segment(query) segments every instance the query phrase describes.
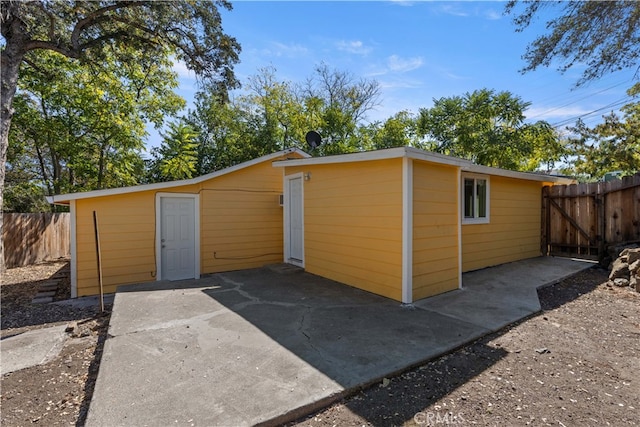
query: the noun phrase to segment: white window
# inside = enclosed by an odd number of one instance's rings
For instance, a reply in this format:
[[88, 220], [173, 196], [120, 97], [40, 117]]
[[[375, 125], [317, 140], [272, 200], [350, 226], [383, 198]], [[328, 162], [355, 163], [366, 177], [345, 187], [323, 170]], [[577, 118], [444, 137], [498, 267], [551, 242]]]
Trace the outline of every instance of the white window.
[[462, 175], [462, 195], [463, 223], [472, 224], [476, 224], [489, 223], [489, 177], [480, 175]]

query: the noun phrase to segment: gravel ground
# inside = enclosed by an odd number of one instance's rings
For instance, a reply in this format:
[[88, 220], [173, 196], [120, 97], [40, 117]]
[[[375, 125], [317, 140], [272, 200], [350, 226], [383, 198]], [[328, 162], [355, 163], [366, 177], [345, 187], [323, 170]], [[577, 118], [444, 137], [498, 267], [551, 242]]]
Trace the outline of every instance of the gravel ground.
[[[627, 288], [607, 287], [605, 270], [593, 268], [539, 291], [543, 309], [541, 313], [410, 371], [363, 390], [327, 408], [288, 425], [303, 426], [348, 426], [485, 425], [489, 426], [548, 425], [561, 426], [640, 425], [640, 295]], [[83, 425], [93, 389], [109, 319], [109, 313], [100, 314], [94, 309], [75, 309], [50, 305], [33, 306], [29, 303], [37, 291], [37, 283], [46, 279], [65, 267], [65, 263], [54, 263], [22, 269], [9, 270], [2, 285], [2, 337], [46, 326], [72, 323], [73, 328], [60, 355], [49, 363], [2, 376], [0, 401], [2, 405], [1, 424], [5, 426], [44, 425]]]

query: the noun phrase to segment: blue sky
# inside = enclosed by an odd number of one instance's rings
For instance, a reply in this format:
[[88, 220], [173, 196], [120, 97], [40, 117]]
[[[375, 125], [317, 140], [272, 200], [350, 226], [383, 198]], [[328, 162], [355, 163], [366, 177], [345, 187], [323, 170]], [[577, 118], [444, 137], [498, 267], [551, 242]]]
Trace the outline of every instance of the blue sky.
[[[524, 32], [517, 33], [510, 17], [503, 14], [505, 2], [349, 1], [328, 2], [324, 1], [235, 1], [231, 12], [223, 11], [223, 28], [226, 33], [236, 38], [242, 47], [240, 62], [234, 70], [242, 83], [262, 67], [271, 66], [276, 67], [278, 79], [299, 82], [312, 75], [315, 66], [323, 62], [331, 68], [349, 72], [355, 76], [379, 81], [381, 88], [381, 104], [367, 116], [369, 121], [384, 120], [402, 109], [417, 113], [420, 108], [431, 106], [434, 98], [454, 96], [484, 88], [509, 91], [532, 104], [526, 115], [532, 120], [545, 120], [555, 125], [583, 115], [588, 124], [598, 123], [602, 115], [617, 107], [608, 107], [597, 113], [587, 114], [624, 99], [628, 88], [632, 85], [633, 70], [615, 73], [577, 89], [573, 88], [583, 69], [579, 66], [562, 75], [553, 68], [544, 68], [523, 75], [519, 71], [525, 64], [521, 58], [528, 43], [544, 32], [545, 19], [540, 19]], [[181, 85], [178, 92], [191, 104], [196, 89], [194, 76], [177, 63]], [[158, 145], [161, 140], [155, 131], [149, 137], [149, 145]]]

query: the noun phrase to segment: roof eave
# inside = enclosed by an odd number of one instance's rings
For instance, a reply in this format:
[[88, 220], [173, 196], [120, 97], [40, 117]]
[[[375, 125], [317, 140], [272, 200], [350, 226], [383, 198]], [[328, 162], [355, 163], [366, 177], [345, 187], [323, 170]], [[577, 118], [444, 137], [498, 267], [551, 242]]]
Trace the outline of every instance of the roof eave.
[[295, 153], [304, 157], [310, 157], [309, 154], [296, 148], [289, 148], [278, 152], [267, 155], [201, 176], [190, 179], [125, 187], [67, 194], [50, 196], [46, 198], [50, 204], [67, 204], [72, 200], [82, 199], [132, 193], [146, 191], [159, 190], [196, 184], [252, 166], [267, 161], [290, 154]]

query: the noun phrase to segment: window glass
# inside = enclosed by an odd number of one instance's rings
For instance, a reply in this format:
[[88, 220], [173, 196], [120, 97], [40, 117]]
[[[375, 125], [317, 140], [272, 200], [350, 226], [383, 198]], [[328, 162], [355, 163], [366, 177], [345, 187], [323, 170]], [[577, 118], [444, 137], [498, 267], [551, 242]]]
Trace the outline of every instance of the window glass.
[[486, 204], [487, 200], [487, 183], [485, 179], [476, 179], [477, 207], [478, 205], [477, 217], [482, 218], [487, 218], [487, 208]]
[[474, 179], [464, 179], [464, 214], [465, 218], [474, 218]]

